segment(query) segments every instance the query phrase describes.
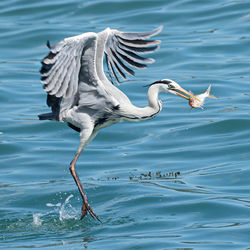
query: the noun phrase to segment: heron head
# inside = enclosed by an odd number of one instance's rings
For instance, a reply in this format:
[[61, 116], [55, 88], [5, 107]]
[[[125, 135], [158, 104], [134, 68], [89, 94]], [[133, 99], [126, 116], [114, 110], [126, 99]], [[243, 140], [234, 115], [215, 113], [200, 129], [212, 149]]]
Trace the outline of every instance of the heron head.
[[191, 93], [182, 88], [179, 84], [172, 80], [168, 79], [164, 79], [157, 81], [151, 84], [151, 86], [155, 84], [157, 84], [159, 87], [161, 92], [165, 92], [173, 94], [179, 96], [188, 100], [191, 98], [195, 99], [199, 101], [199, 99], [198, 99]]

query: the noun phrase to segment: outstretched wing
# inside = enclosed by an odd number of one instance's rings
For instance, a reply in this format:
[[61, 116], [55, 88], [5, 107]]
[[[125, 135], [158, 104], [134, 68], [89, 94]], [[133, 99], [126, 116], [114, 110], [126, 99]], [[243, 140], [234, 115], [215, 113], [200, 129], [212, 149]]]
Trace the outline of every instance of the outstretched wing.
[[139, 55], [142, 54], [146, 54], [154, 51], [159, 48], [160, 40], [150, 40], [151, 37], [156, 35], [162, 30], [162, 26], [152, 31], [146, 32], [122, 32], [117, 30], [111, 29], [106, 30], [109, 34], [105, 46], [105, 55], [108, 69], [110, 70], [118, 83], [119, 81], [117, 74], [118, 73], [122, 79], [126, 79], [126, 75], [134, 76], [134, 71], [130, 68], [138, 68], [136, 69], [146, 68], [148, 64], [153, 63], [155, 59], [149, 58], [145, 58]]
[[42, 75], [41, 80], [44, 86], [44, 90], [51, 96], [68, 98], [75, 95], [78, 87], [78, 76], [80, 71], [81, 65], [81, 57], [84, 46], [85, 48], [92, 41], [96, 39], [96, 33], [86, 33], [81, 35], [67, 38], [57, 43], [51, 48], [49, 44], [50, 49], [50, 53], [43, 59], [42, 63], [42, 67], [40, 71], [41, 75]]
[[77, 106], [85, 107], [92, 110], [98, 110], [101, 106], [104, 110], [106, 108], [111, 108], [119, 103], [107, 94], [104, 87], [98, 77], [96, 71], [96, 66], [95, 62], [97, 42], [97, 33], [85, 33], [81, 35], [67, 38], [51, 47], [48, 43], [51, 52], [42, 60], [42, 67], [40, 71], [41, 75], [42, 75], [41, 80], [44, 85], [44, 89], [47, 93], [47, 104], [52, 110], [52, 114], [49, 115], [50, 119], [62, 120], [61, 114], [63, 110], [69, 109], [76, 105]]
[[106, 55], [107, 63], [117, 81], [119, 81], [116, 72], [125, 79], [127, 74], [134, 75], [134, 71], [130, 68], [145, 68], [147, 64], [155, 62], [150, 58], [145, 58], [139, 55], [153, 52], [158, 48], [159, 40], [148, 40], [153, 36], [157, 34], [161, 31], [162, 27], [149, 32], [134, 33], [132, 32], [123, 32], [109, 28], [99, 33], [85, 33], [78, 36], [70, 37], [65, 39], [51, 47], [49, 43], [47, 44], [50, 49], [49, 53], [43, 60], [40, 72], [42, 76], [41, 80], [47, 93], [47, 104], [52, 110], [52, 114], [46, 115], [43, 119], [51, 119], [62, 120], [61, 114], [63, 110], [66, 110], [76, 106], [97, 111], [104, 110], [111, 110], [118, 105], [120, 100], [129, 101], [125, 94], [117, 89], [111, 89], [104, 76], [103, 67], [103, 56]]

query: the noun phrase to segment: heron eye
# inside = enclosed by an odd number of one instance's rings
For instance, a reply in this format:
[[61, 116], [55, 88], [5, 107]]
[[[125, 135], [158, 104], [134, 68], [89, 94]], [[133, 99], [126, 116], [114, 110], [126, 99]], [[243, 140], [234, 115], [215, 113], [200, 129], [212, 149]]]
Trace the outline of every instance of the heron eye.
[[174, 85], [170, 84], [168, 84], [169, 89], [173, 89], [174, 87]]

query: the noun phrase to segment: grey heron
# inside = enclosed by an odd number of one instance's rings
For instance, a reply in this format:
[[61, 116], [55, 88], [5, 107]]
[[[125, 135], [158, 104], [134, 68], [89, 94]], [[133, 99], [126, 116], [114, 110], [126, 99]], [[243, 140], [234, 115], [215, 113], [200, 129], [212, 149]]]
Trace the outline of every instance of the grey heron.
[[83, 150], [96, 135], [100, 129], [122, 121], [142, 121], [152, 118], [160, 112], [162, 108], [162, 103], [158, 98], [158, 93], [163, 92], [170, 93], [188, 99], [193, 98], [197, 98], [185, 90], [173, 80], [167, 79], [159, 80], [149, 85], [148, 94], [148, 105], [145, 107], [137, 107], [131, 103], [128, 97], [107, 78], [104, 72], [103, 63], [105, 57], [107, 65], [113, 77], [119, 82], [119, 76], [124, 80], [128, 74], [134, 76], [134, 72], [131, 68], [144, 68], [149, 64], [155, 61], [151, 58], [146, 58], [140, 55], [145, 54], [155, 51], [158, 48], [161, 41], [149, 39], [161, 32], [162, 26], [152, 31], [146, 32], [124, 32], [108, 28], [101, 32], [97, 33], [90, 32], [67, 38], [51, 46], [49, 42], [47, 44], [50, 50], [47, 56], [42, 60], [41, 75], [41, 81], [47, 94], [47, 104], [51, 109], [52, 112], [39, 115], [39, 120], [55, 120], [61, 122], [65, 122], [73, 129], [80, 133], [80, 142], [75, 156], [70, 164], [70, 171], [74, 179], [83, 200], [81, 214], [81, 220], [88, 212], [94, 218], [101, 221], [89, 205], [87, 197], [75, 169], [76, 162]]

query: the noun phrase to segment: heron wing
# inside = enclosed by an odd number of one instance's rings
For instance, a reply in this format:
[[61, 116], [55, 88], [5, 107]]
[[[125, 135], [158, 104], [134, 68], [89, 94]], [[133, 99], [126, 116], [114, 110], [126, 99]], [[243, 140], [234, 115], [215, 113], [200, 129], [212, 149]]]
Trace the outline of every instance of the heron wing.
[[146, 68], [148, 64], [153, 63], [155, 59], [142, 57], [140, 54], [145, 54], [150, 53], [158, 49], [161, 40], [151, 40], [150, 38], [158, 34], [162, 29], [162, 25], [160, 27], [154, 30], [147, 32], [124, 32], [113, 29], [107, 29], [106, 32], [108, 32], [108, 37], [105, 46], [104, 52], [105, 52], [107, 67], [112, 73], [117, 82], [119, 83], [119, 79], [117, 73], [122, 79], [126, 79], [126, 76], [129, 75], [133, 76], [135, 74], [133, 68], [139, 69]]
[[44, 89], [47, 93], [47, 103], [49, 107], [51, 107], [55, 120], [61, 120], [60, 114], [64, 110], [71, 108], [75, 105], [81, 107], [81, 109], [85, 108], [93, 110], [108, 109], [119, 104], [115, 99], [106, 92], [102, 83], [99, 79], [96, 72], [96, 62], [95, 64], [97, 41], [97, 34], [93, 33], [85, 33], [78, 36], [66, 38], [52, 47], [49, 46], [50, 50], [49, 54], [42, 60], [42, 67], [40, 71], [42, 76], [41, 80], [44, 85]]
[[41, 76], [41, 80], [47, 93], [47, 104], [52, 110], [52, 116], [57, 120], [62, 120], [61, 114], [63, 110], [67, 110], [75, 106], [81, 107], [81, 110], [86, 109], [91, 109], [91, 112], [111, 110], [119, 105], [119, 100], [129, 101], [125, 94], [117, 89], [111, 89], [104, 76], [103, 67], [103, 56], [106, 55], [106, 62], [118, 83], [117, 73], [124, 79], [129, 75], [134, 75], [133, 68], [145, 68], [149, 63], [153, 63], [155, 59], [149, 58], [144, 58], [139, 54], [146, 54], [154, 51], [159, 47], [160, 40], [150, 40], [151, 37], [159, 33], [162, 29], [162, 26], [152, 31], [146, 32], [123, 32], [109, 28], [99, 33], [86, 33], [76, 36], [67, 38], [57, 43], [51, 47], [49, 43], [47, 44], [50, 49], [49, 54], [42, 60]]
[[42, 67], [40, 71], [41, 75], [42, 75], [41, 80], [44, 85], [44, 89], [48, 94], [59, 98], [62, 97], [67, 98], [72, 96], [76, 93], [78, 84], [78, 76], [80, 71], [81, 65], [81, 57], [83, 49], [92, 40], [96, 38], [96, 33], [86, 33], [81, 35], [67, 38], [57, 43], [52, 47], [50, 47], [50, 51], [48, 55], [43, 59], [42, 63]]

